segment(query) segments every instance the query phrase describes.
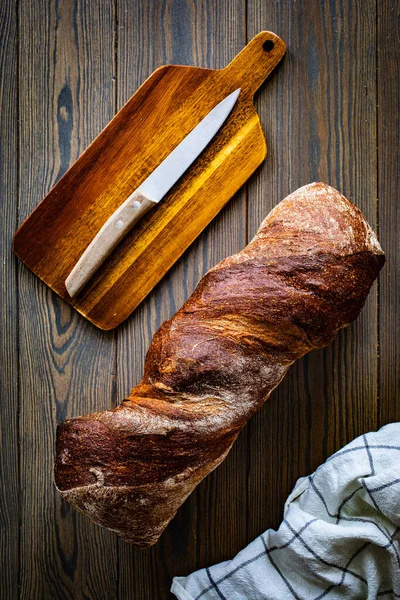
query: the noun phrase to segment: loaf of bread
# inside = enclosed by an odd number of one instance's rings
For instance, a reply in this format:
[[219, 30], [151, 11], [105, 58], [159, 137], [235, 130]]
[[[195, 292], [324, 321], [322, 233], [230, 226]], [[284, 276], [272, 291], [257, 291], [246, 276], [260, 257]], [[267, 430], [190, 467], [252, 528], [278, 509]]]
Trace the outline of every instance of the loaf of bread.
[[143, 379], [118, 408], [64, 421], [58, 426], [55, 473], [56, 485], [62, 496], [94, 521], [114, 531], [125, 540], [144, 547], [154, 544], [179, 507], [202, 479], [222, 462], [247, 420], [266, 400], [295, 360], [311, 350], [327, 345], [340, 329], [355, 319], [363, 306], [370, 288], [384, 262], [384, 255], [372, 230], [358, 209], [337, 191], [321, 182], [301, 187], [275, 207], [261, 225], [256, 236], [243, 251], [222, 261], [205, 275], [192, 295], [174, 317], [162, 325], [155, 335], [146, 357]]

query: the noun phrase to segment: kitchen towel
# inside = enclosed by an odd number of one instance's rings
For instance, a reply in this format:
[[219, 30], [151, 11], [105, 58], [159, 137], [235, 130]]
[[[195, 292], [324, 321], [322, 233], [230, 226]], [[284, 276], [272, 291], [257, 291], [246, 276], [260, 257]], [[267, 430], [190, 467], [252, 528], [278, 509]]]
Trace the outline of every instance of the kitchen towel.
[[391, 599], [400, 597], [400, 423], [393, 423], [373, 432], [360, 436], [332, 456], [311, 475], [298, 480], [284, 507], [284, 517], [278, 531], [268, 530], [251, 543], [232, 560], [198, 571], [186, 577], [174, 577], [171, 590], [179, 600], [281, 600], [294, 598], [299, 600], [340, 599]]

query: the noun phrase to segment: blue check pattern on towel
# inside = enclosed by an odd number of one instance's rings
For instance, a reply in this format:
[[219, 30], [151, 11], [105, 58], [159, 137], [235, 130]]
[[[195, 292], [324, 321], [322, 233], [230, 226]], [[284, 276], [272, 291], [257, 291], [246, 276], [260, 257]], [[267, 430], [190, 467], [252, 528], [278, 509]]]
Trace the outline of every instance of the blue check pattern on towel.
[[310, 476], [299, 480], [285, 504], [283, 521], [277, 532], [269, 529], [238, 554], [234, 559], [196, 572], [186, 577], [175, 577], [171, 590], [179, 600], [256, 600], [260, 599], [275, 600], [293, 599], [300, 600], [338, 599], [383, 600], [400, 598], [400, 423], [394, 423], [360, 437], [332, 456]]

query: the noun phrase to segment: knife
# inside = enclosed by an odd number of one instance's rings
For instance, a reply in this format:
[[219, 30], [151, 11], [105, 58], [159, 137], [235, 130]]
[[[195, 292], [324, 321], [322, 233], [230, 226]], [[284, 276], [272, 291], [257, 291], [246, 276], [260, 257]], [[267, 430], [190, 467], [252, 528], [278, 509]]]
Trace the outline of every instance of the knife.
[[160, 164], [106, 221], [82, 255], [68, 276], [65, 282], [66, 288], [71, 297], [76, 296], [91, 278], [117, 245], [133, 226], [153, 207], [162, 199], [209, 143], [224, 123], [236, 102], [240, 92], [240, 88], [229, 95], [212, 109], [200, 122]]

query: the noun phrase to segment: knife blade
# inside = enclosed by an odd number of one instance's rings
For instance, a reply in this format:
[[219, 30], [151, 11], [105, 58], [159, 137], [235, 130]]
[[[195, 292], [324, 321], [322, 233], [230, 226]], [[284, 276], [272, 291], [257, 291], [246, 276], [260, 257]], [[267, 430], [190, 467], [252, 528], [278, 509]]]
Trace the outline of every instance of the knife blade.
[[226, 120], [234, 106], [240, 93], [240, 87], [214, 107], [174, 149], [121, 205], [109, 218], [104, 224], [83, 253], [65, 281], [66, 289], [71, 297], [76, 296], [84, 287], [122, 239], [141, 218], [164, 197], [210, 142]]

